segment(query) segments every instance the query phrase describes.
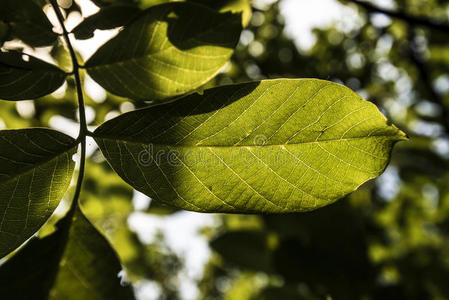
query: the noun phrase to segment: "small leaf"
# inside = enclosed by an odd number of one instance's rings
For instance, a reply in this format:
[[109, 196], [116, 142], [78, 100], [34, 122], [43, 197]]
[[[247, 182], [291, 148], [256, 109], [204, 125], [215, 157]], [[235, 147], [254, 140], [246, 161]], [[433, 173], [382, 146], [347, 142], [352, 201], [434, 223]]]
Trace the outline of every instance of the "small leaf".
[[0, 131], [0, 258], [4, 256], [19, 246], [28, 239], [45, 223], [59, 203], [70, 184], [74, 167], [72, 156], [77, 151], [77, 144], [74, 139], [54, 130], [34, 128], [36, 129], [8, 130]]
[[388, 122], [372, 103], [366, 101], [346, 87], [330, 82], [311, 79], [300, 79], [294, 80], [280, 79], [226, 86], [208, 90], [202, 95], [191, 95], [169, 104], [156, 106], [128, 113], [107, 122], [96, 130], [94, 136], [107, 160], [121, 177], [135, 188], [156, 200], [183, 209], [206, 212], [266, 212], [273, 213], [307, 211], [327, 205], [353, 191], [364, 182], [381, 174], [388, 163], [391, 150], [395, 142], [406, 139], [406, 135]]
[[37, 98], [51, 93], [60, 87], [64, 82], [66, 75], [62, 70], [53, 65], [47, 63], [29, 55], [16, 52], [10, 51], [8, 52], [0, 52], [0, 99], [9, 100], [21, 100]]
[[38, 47], [47, 46], [53, 44], [59, 36], [52, 31], [53, 26], [49, 21], [42, 10], [40, 1], [26, 0], [2, 0], [2, 9], [0, 13], [0, 20], [10, 25], [10, 34], [9, 39], [17, 38], [23, 41], [33, 47]]
[[222, 14], [201, 5], [179, 2], [154, 6], [143, 12], [141, 16], [98, 50], [86, 63], [88, 74], [107, 90], [118, 95], [139, 100], [154, 100], [182, 94], [197, 88], [213, 78], [229, 59], [239, 38], [241, 28], [239, 15], [228, 13]]
[[127, 24], [135, 18], [141, 11], [137, 7], [129, 5], [116, 5], [112, 6], [109, 6], [102, 9], [96, 14], [89, 16], [85, 20], [72, 30], [77, 40], [78, 39], [87, 39], [92, 38], [96, 29], [103, 30], [110, 29], [122, 26]]
[[57, 223], [57, 231], [41, 239], [35, 238], [26, 244], [23, 248], [0, 267], [0, 281], [7, 284], [0, 285], [0, 298], [5, 299], [28, 299], [101, 300], [118, 299], [123, 300], [134, 299], [131, 288], [121, 286], [118, 274], [121, 270], [121, 266], [116, 254], [104, 237], [96, 230], [79, 209], [75, 209]]

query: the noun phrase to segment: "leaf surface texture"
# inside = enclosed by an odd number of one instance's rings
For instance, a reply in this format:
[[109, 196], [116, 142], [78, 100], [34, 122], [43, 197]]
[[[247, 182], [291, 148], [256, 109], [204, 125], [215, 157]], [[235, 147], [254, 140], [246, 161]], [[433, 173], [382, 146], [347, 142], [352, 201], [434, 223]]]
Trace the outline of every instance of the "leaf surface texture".
[[29, 55], [11, 51], [9, 52], [0, 52], [0, 99], [9, 100], [19, 100], [34, 99], [51, 93], [57, 89], [63, 84], [67, 74], [57, 67], [47, 63]]
[[145, 10], [140, 17], [130, 24], [114, 38], [101, 47], [86, 63], [86, 68], [90, 76], [106, 89], [114, 94], [139, 100], [156, 100], [182, 94], [199, 87], [214, 77], [229, 59], [239, 38], [241, 27], [240, 14], [224, 13], [219, 13], [204, 6], [190, 3], [177, 2], [158, 5]]
[[55, 210], [71, 182], [74, 166], [72, 156], [76, 153], [77, 147], [75, 140], [68, 136], [53, 130], [36, 128], [34, 129], [10, 130], [0, 131], [0, 257], [4, 256], [19, 246], [33, 235], [45, 222]]
[[57, 230], [51, 234], [40, 239], [34, 238], [4, 264], [0, 268], [0, 280], [9, 284], [0, 286], [0, 296], [4, 299], [46, 299], [57, 300], [61, 299], [70, 300], [107, 300], [111, 299], [130, 300], [134, 298], [131, 286], [121, 286], [118, 274], [122, 269], [116, 254], [107, 241], [84, 216], [81, 210], [77, 208], [62, 219], [57, 224]]
[[202, 95], [191, 95], [169, 104], [152, 107], [128, 113], [105, 123], [94, 132], [95, 138], [106, 158], [118, 174], [136, 189], [165, 204], [185, 209], [206, 212], [262, 212], [273, 213], [306, 211], [327, 205], [353, 191], [364, 182], [381, 174], [386, 167], [394, 142], [407, 139], [405, 134], [390, 124], [372, 103], [366, 101], [346, 87], [331, 82], [309, 79], [290, 80], [280, 79], [226, 86], [208, 90]]

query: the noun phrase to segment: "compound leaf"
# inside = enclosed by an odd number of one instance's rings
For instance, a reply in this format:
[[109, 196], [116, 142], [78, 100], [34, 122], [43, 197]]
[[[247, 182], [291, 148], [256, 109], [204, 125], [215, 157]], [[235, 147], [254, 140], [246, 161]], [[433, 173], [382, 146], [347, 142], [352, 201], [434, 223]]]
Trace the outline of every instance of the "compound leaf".
[[12, 251], [32, 236], [44, 223], [50, 216], [61, 200], [70, 183], [74, 167], [72, 156], [77, 151], [77, 144], [74, 139], [59, 132], [48, 129], [36, 129], [8, 130], [0, 131], [0, 258]]
[[131, 288], [121, 286], [118, 274], [122, 270], [118, 257], [105, 238], [99, 233], [78, 208], [72, 210], [57, 223], [57, 230], [51, 234], [41, 239], [35, 238], [26, 244], [23, 248], [0, 267], [0, 281], [9, 283], [0, 286], [0, 298], [5, 299], [64, 299], [107, 300], [112, 299], [129, 300], [134, 298]]
[[5, 52], [0, 52], [0, 99], [9, 100], [21, 100], [32, 99], [47, 95], [60, 87], [63, 83], [67, 74], [57, 67], [29, 55], [13, 51]]
[[114, 94], [139, 100], [155, 100], [182, 94], [199, 87], [214, 77], [229, 59], [239, 38], [241, 27], [239, 14], [225, 13], [219, 13], [204, 6], [190, 3], [178, 2], [164, 4], [151, 7], [143, 12], [141, 16], [123, 29], [118, 35], [103, 46], [87, 61], [85, 65], [90, 76], [106, 89]]
[[392, 147], [396, 141], [407, 139], [404, 133], [391, 125], [372, 103], [366, 101], [346, 87], [330, 82], [311, 79], [279, 79], [219, 87], [205, 91], [204, 95], [190, 95], [170, 104], [151, 107], [125, 114], [102, 125], [95, 132], [95, 138], [107, 160], [121, 177], [135, 188], [156, 200], [180, 208], [204, 212], [262, 212], [273, 213], [307, 211], [327, 205], [353, 191], [364, 182], [381, 174], [387, 165]]

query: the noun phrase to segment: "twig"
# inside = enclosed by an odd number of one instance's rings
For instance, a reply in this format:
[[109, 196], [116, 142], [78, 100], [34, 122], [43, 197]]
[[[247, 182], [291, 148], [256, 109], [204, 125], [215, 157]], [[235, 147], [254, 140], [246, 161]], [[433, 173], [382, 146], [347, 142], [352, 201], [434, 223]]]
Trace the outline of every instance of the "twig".
[[356, 0], [344, 0], [357, 5], [373, 13], [379, 13], [387, 15], [394, 18], [400, 19], [408, 23], [426, 27], [443, 32], [444, 33], [449, 34], [449, 25], [439, 21], [433, 19], [422, 17], [414, 16], [407, 14], [403, 12], [393, 11], [376, 6], [364, 1]]
[[420, 54], [416, 49], [416, 46], [414, 45], [415, 35], [415, 30], [413, 25], [409, 30], [408, 37], [408, 43], [409, 47], [410, 59], [415, 66], [418, 72], [419, 78], [430, 97], [427, 100], [439, 106], [440, 110], [441, 110], [442, 124], [445, 129], [446, 133], [449, 134], [449, 110], [445, 107], [443, 98], [438, 94], [433, 86], [432, 81], [427, 68], [423, 62], [422, 58]]
[[74, 50], [69, 38], [69, 34], [64, 24], [64, 18], [56, 1], [57, 0], [49, 0], [56, 14], [59, 23], [62, 28], [63, 32], [63, 36], [69, 50], [72, 62], [73, 68], [72, 72], [75, 78], [79, 109], [80, 121], [80, 126], [79, 135], [77, 139], [81, 144], [81, 153], [79, 173], [77, 179], [76, 188], [72, 204], [72, 208], [77, 206], [80, 194], [85, 171], [86, 149], [86, 135], [88, 131], [85, 112], [84, 100], [83, 96], [80, 76], [79, 71], [79, 64]]

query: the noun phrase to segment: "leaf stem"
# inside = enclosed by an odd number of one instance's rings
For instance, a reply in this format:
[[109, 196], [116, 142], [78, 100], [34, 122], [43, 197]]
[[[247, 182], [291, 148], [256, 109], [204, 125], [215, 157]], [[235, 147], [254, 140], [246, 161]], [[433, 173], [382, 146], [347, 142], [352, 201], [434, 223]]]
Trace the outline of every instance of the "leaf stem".
[[76, 207], [81, 191], [82, 184], [84, 177], [85, 170], [86, 150], [86, 136], [88, 132], [83, 94], [80, 76], [79, 72], [80, 66], [77, 59], [76, 54], [71, 43], [68, 32], [64, 24], [64, 18], [56, 1], [57, 0], [49, 0], [56, 14], [59, 23], [63, 31], [62, 37], [63, 36], [69, 51], [71, 57], [73, 69], [71, 74], [74, 74], [77, 93], [79, 112], [80, 126], [79, 135], [77, 139], [81, 144], [81, 153], [79, 173], [77, 179], [76, 188], [73, 200], [71, 207]]

